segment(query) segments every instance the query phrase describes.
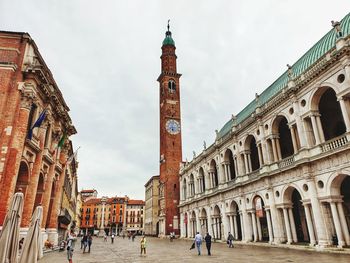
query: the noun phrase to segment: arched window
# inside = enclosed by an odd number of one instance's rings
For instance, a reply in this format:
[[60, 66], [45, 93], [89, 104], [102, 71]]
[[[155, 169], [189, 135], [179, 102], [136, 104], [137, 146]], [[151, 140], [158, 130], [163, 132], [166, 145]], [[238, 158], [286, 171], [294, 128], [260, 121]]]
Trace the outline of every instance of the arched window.
[[168, 89], [169, 93], [175, 93], [176, 91], [176, 84], [174, 80], [170, 80], [168, 83]]

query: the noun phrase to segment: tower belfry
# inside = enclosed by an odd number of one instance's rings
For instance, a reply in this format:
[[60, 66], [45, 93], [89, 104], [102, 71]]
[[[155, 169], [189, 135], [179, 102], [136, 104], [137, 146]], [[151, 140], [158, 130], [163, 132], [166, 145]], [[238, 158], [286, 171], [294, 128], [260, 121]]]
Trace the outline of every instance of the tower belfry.
[[181, 74], [177, 73], [176, 59], [177, 59], [175, 52], [176, 47], [170, 30], [169, 19], [167, 29], [162, 45], [161, 66], [161, 72], [158, 78], [159, 86], [160, 123], [160, 194], [159, 198], [160, 202], [159, 207], [159, 235], [169, 235], [172, 231], [179, 235], [179, 211], [178, 207], [180, 194], [179, 183], [179, 171], [182, 160], [181, 122], [180, 105], [180, 88], [179, 81]]

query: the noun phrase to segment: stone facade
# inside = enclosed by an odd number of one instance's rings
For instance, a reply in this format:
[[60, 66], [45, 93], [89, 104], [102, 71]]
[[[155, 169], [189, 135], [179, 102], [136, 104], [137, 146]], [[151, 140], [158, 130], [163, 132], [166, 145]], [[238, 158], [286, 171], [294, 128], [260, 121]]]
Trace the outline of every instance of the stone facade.
[[140, 234], [144, 232], [144, 212], [145, 202], [142, 200], [129, 200], [126, 206], [126, 228], [127, 232], [132, 233], [138, 233]]
[[[350, 44], [349, 29], [350, 19], [349, 15], [342, 20], [340, 33], [338, 27], [332, 30], [291, 67], [272, 85], [236, 116], [231, 119], [217, 135], [216, 141], [190, 162], [183, 165], [180, 172], [180, 224], [182, 237], [194, 237], [196, 230], [203, 234], [208, 232], [216, 239], [226, 239], [229, 232], [233, 233], [235, 239], [247, 242], [265, 241], [273, 244], [306, 242], [313, 246], [323, 247], [331, 245], [350, 246], [350, 114]], [[251, 113], [247, 113], [251, 108], [255, 105]], [[272, 90], [279, 84], [279, 89]]]
[[145, 185], [145, 210], [144, 231], [145, 235], [158, 236], [158, 216], [159, 208], [158, 204], [159, 196], [159, 176], [152, 176], [149, 180]]
[[[0, 125], [1, 132], [0, 139], [1, 150], [0, 167], [0, 225], [2, 224], [12, 195], [21, 188], [25, 199], [21, 226], [22, 233], [26, 233], [34, 209], [37, 205], [42, 204], [43, 212], [42, 228], [46, 230], [46, 234], [51, 241], [58, 243], [58, 217], [61, 205], [61, 198], [67, 170], [71, 164], [66, 163], [70, 152], [72, 152], [72, 145], [69, 140], [69, 136], [75, 134], [76, 130], [68, 113], [69, 109], [49, 69], [41, 56], [35, 43], [28, 33], [0, 31]], [[29, 138], [28, 133], [40, 115], [46, 109], [46, 116], [44, 122], [38, 127], [33, 129], [33, 136]], [[68, 139], [60, 141], [62, 145], [58, 146], [59, 141], [64, 137]]]

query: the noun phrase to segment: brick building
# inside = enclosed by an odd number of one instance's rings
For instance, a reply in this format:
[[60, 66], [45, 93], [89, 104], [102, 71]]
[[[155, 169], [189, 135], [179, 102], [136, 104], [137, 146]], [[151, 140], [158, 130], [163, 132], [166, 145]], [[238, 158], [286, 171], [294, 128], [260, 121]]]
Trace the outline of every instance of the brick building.
[[158, 78], [159, 86], [160, 126], [160, 154], [159, 207], [159, 235], [164, 236], [174, 232], [178, 235], [180, 234], [179, 223], [179, 211], [178, 207], [179, 203], [179, 171], [182, 160], [181, 122], [180, 105], [180, 89], [179, 80], [181, 76], [177, 71], [176, 61], [177, 57], [175, 53], [175, 44], [168, 26], [165, 38], [162, 44], [161, 67], [161, 73]]
[[[82, 201], [81, 214], [80, 230], [84, 232], [89, 232], [93, 234], [99, 234], [103, 236], [104, 232], [108, 233], [114, 233], [119, 234], [123, 231], [125, 224], [126, 220], [125, 215], [126, 217], [126, 205], [129, 199], [127, 196], [123, 197], [105, 197], [99, 198], [90, 196], [86, 199]], [[89, 191], [88, 189], [83, 191]]]
[[145, 202], [142, 200], [129, 200], [126, 207], [126, 228], [127, 232], [132, 233], [139, 233], [139, 234], [143, 233], [144, 227], [144, 210]]
[[[51, 241], [58, 243], [58, 220], [67, 168], [73, 163], [68, 164], [67, 160], [72, 149], [72, 145], [69, 140], [69, 136], [75, 134], [76, 130], [68, 113], [69, 109], [49, 69], [41, 55], [36, 44], [28, 33], [0, 31], [0, 131], [0, 143], [1, 147], [0, 170], [0, 225], [2, 224], [12, 195], [21, 188], [24, 194], [25, 201], [21, 225], [23, 234], [28, 228], [32, 213], [37, 205], [42, 204], [44, 210], [43, 215], [42, 226]], [[31, 129], [36, 122], [45, 110], [45, 119], [38, 127]], [[32, 130], [32, 137], [28, 136], [29, 130]]]
[[159, 226], [158, 219], [159, 205], [158, 207], [159, 197], [159, 177], [158, 175], [156, 176], [152, 176], [145, 185], [145, 204], [144, 215], [145, 213], [144, 220], [144, 231], [145, 235], [158, 236], [158, 232]]
[[[335, 245], [342, 247], [350, 245], [350, 83], [350, 13], [339, 22], [332, 23], [334, 28], [329, 31], [299, 59], [293, 64], [268, 87], [237, 114], [230, 119], [217, 133], [215, 142], [203, 151], [190, 162], [183, 165], [180, 171], [181, 198], [180, 202], [181, 230], [181, 237], [193, 237], [197, 231], [204, 233], [208, 232], [216, 239], [226, 239], [229, 231], [234, 235], [235, 239], [251, 242], [265, 241], [271, 244], [308, 244], [319, 248]], [[284, 43], [288, 48], [292, 48], [292, 43]]]

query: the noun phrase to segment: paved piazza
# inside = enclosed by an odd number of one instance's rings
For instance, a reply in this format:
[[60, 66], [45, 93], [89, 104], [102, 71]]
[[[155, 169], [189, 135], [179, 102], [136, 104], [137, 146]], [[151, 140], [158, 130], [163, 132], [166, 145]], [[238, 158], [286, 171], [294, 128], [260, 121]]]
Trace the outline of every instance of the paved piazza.
[[[147, 255], [140, 256], [139, 245], [140, 237], [137, 237], [134, 242], [128, 239], [116, 238], [115, 243], [111, 245], [110, 240], [105, 244], [101, 238], [94, 238], [91, 253], [85, 253], [84, 255], [80, 249], [80, 240], [77, 241], [73, 261], [74, 263], [125, 262], [221, 262], [244, 262], [248, 263], [263, 262], [287, 262], [328, 263], [332, 262], [343, 263], [350, 263], [350, 255], [333, 253], [321, 253], [304, 251], [292, 249], [242, 245], [236, 244], [232, 250], [222, 243], [214, 243], [212, 247], [212, 257], [206, 255], [205, 250], [203, 255], [199, 257], [195, 250], [188, 250], [192, 242], [183, 240], [175, 240], [172, 244], [169, 240], [153, 238], [147, 238]], [[62, 252], [53, 252], [45, 254], [44, 258], [39, 261], [39, 263], [57, 263], [68, 262], [66, 258], [66, 251]]]

